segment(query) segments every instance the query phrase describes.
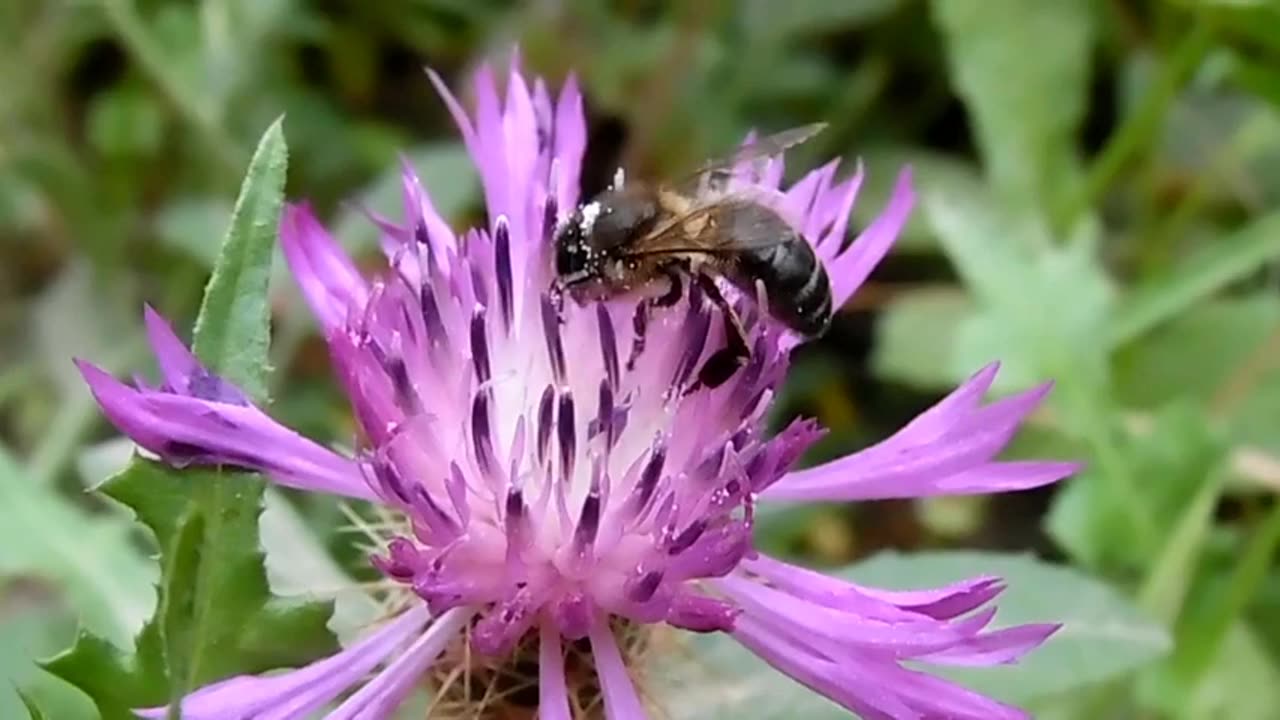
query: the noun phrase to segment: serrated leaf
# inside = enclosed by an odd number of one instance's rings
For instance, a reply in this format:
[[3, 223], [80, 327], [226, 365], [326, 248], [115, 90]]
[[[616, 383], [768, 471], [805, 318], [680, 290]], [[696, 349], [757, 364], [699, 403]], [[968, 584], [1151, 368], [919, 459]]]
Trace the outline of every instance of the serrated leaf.
[[1060, 208], [1079, 180], [1079, 164], [1074, 142], [1084, 114], [1094, 33], [1091, 3], [1050, 0], [932, 0], [932, 15], [945, 40], [953, 81], [968, 109], [989, 176], [1000, 195], [1022, 210]]
[[33, 482], [6, 454], [0, 451], [0, 576], [26, 575], [46, 579], [62, 587], [84, 626], [124, 648], [154, 609], [155, 600], [151, 587], [158, 575], [155, 564], [147, 561], [130, 539], [130, 523], [114, 515], [92, 515], [58, 495], [53, 488]]
[[[117, 652], [89, 633], [82, 634], [75, 647], [48, 663], [48, 669], [82, 687], [95, 699], [106, 720], [130, 716], [130, 708], [164, 705], [209, 682], [228, 676], [302, 663], [335, 647], [326, 626], [333, 604], [279, 599], [270, 595], [258, 532], [264, 482], [256, 476], [213, 469], [177, 471], [137, 458], [132, 464], [101, 487], [104, 493], [131, 508], [152, 531], [160, 551], [162, 570], [159, 611], [141, 632], [135, 654]], [[207, 366], [261, 398], [265, 394], [269, 332], [267, 293], [284, 181], [286, 152], [278, 120], [265, 134], [252, 160], [196, 323], [194, 351]]]
[[943, 248], [977, 303], [978, 311], [958, 328], [953, 373], [967, 374], [996, 358], [1005, 363], [996, 385], [1005, 388], [1024, 387], [1051, 377], [1082, 391], [1099, 392], [1108, 382], [1107, 353], [1099, 341], [1114, 301], [1112, 284], [1099, 266], [1088, 238], [1059, 247], [1051, 242], [1045, 225], [1031, 218], [1014, 216], [981, 187], [955, 187], [925, 190], [923, 208]]
[[276, 120], [264, 134], [252, 159], [233, 212], [230, 225], [216, 265], [205, 291], [194, 333], [193, 349], [210, 369], [237, 384], [251, 396], [261, 400], [266, 397], [267, 362], [270, 327], [268, 291], [287, 168], [287, 152], [281, 120]]
[[[832, 573], [871, 586], [898, 589], [921, 589], [983, 574], [1003, 576], [1009, 587], [998, 599], [996, 627], [1035, 622], [1061, 622], [1065, 626], [1041, 647], [1014, 665], [987, 668], [930, 670], [1004, 701], [1021, 705], [1124, 675], [1158, 658], [1170, 648], [1168, 632], [1142, 615], [1120, 592], [1076, 570], [1045, 563], [1030, 556], [966, 551], [913, 554], [885, 553]], [[765, 664], [725, 635], [692, 637], [678, 652], [664, 653], [659, 679], [668, 690], [663, 701], [673, 720], [700, 719], [784, 720], [790, 718], [848, 718], [848, 713]]]
[[335, 562], [312, 528], [308, 527], [302, 516], [279, 491], [268, 487], [259, 525], [268, 579], [272, 591], [285, 597], [310, 596], [334, 597], [334, 610], [328, 625], [344, 646], [358, 638], [377, 618], [382, 609], [371, 596], [357, 585], [356, 581]]
[[103, 720], [137, 720], [133, 708], [164, 705], [168, 698], [168, 680], [164, 665], [162, 644], [157, 625], [152, 620], [143, 629], [136, 640], [134, 652], [124, 652], [89, 632], [81, 631], [71, 648], [42, 663], [45, 670], [77, 687], [91, 697]]

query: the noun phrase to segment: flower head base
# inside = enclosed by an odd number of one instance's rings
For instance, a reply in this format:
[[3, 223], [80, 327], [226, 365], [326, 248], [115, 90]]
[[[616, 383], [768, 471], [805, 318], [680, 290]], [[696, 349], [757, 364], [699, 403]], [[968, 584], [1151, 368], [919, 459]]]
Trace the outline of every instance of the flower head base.
[[[725, 632], [791, 677], [867, 718], [1020, 718], [1020, 712], [902, 665], [906, 662], [983, 665], [1013, 661], [1055, 630], [1049, 624], [988, 631], [1000, 582], [987, 577], [925, 592], [887, 592], [859, 586], [767, 558], [751, 548], [755, 498], [851, 499], [1012, 490], [1053, 482], [1074, 470], [1068, 463], [997, 463], [994, 458], [1043, 395], [1044, 387], [982, 406], [996, 369], [990, 366], [889, 440], [857, 454], [797, 473], [789, 467], [821, 433], [815, 422], [798, 421], [773, 437], [764, 436], [762, 419], [783, 377], [794, 338], [746, 298], [725, 290], [744, 322], [751, 353], [747, 365], [714, 390], [697, 386], [696, 370], [727, 341], [713, 306], [695, 286], [683, 303], [650, 317], [643, 350], [635, 355], [634, 303], [620, 301], [558, 305], [552, 295], [551, 234], [578, 203], [577, 176], [585, 142], [580, 96], [571, 80], [556, 98], [513, 68], [502, 100], [491, 72], [482, 69], [476, 82], [476, 115], [470, 118], [433, 74], [483, 178], [489, 225], [457, 236], [437, 213], [413, 171], [405, 169], [403, 222], [377, 217], [391, 269], [377, 281], [364, 280], [304, 205], [288, 208], [280, 228], [286, 257], [324, 330], [337, 372], [359, 421], [363, 442], [355, 458], [344, 458], [277, 425], [233, 388], [202, 370], [159, 318], [149, 313], [148, 326], [166, 380], [162, 388], [127, 388], [91, 366], [81, 366], [107, 416], [140, 445], [173, 464], [226, 463], [259, 469], [283, 485], [375, 501], [404, 518], [404, 527], [372, 561], [389, 579], [420, 600], [339, 656], [272, 678], [232, 678], [186, 698], [184, 717], [300, 717], [331, 702], [378, 667], [383, 669], [340, 703], [329, 718], [385, 717], [461, 637], [488, 663], [536, 656], [540, 718], [568, 718], [583, 698], [566, 678], [566, 646], [590, 649], [604, 707], [611, 718], [645, 717], [615, 630], [662, 624], [697, 632]], [[779, 157], [764, 167], [738, 167], [734, 181], [780, 193], [787, 212], [828, 268], [836, 305], [846, 300], [888, 250], [913, 202], [905, 173], [884, 213], [850, 245], [843, 241], [862, 171], [837, 182], [834, 162], [783, 190]]]

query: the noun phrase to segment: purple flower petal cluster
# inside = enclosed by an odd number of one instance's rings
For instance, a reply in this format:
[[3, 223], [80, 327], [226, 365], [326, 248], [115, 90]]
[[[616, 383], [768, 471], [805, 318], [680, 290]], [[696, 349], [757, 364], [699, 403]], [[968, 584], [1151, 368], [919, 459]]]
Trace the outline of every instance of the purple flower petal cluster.
[[[566, 660], [571, 648], [589, 649], [605, 714], [613, 719], [647, 717], [616, 628], [665, 625], [695, 632], [725, 632], [783, 673], [865, 718], [1018, 718], [1024, 713], [905, 665], [990, 665], [1015, 661], [1057, 629], [1053, 624], [989, 630], [1001, 580], [986, 576], [929, 591], [891, 592], [861, 586], [762, 555], [751, 544], [755, 499], [827, 501], [1010, 491], [1052, 483], [1074, 472], [1074, 464], [994, 460], [1047, 387], [983, 404], [997, 368], [990, 365], [882, 444], [800, 472], [789, 468], [822, 431], [804, 419], [769, 437], [763, 423], [797, 340], [742, 297], [731, 298], [744, 319], [752, 352], [748, 364], [715, 390], [695, 386], [696, 370], [726, 340], [713, 305], [698, 294], [650, 319], [644, 350], [631, 365], [633, 303], [622, 301], [558, 307], [551, 296], [550, 243], [556, 224], [576, 208], [585, 134], [581, 96], [572, 78], [556, 96], [512, 67], [503, 91], [487, 67], [475, 79], [473, 116], [432, 76], [482, 177], [488, 225], [456, 234], [434, 208], [430, 196], [410, 168], [403, 173], [404, 217], [398, 222], [377, 216], [389, 270], [366, 280], [304, 204], [287, 208], [280, 228], [285, 257], [320, 325], [362, 433], [359, 450], [348, 458], [279, 425], [234, 387], [203, 369], [160, 317], [147, 310], [148, 331], [164, 377], [161, 386], [127, 386], [87, 363], [80, 368], [108, 418], [140, 446], [173, 465], [222, 464], [259, 470], [280, 485], [378, 503], [404, 522], [372, 562], [409, 600], [402, 611], [338, 654], [282, 675], [231, 678], [196, 691], [182, 702], [184, 718], [302, 718], [328, 707], [328, 718], [384, 718], [463, 641], [475, 655], [499, 660], [529, 648], [536, 659], [539, 718], [566, 719], [582, 702]], [[762, 167], [739, 167], [735, 181], [774, 192], [828, 268], [837, 306], [849, 297], [890, 249], [914, 202], [908, 173], [903, 172], [883, 213], [850, 244], [844, 238], [863, 172], [839, 180], [835, 161], [783, 188], [781, 157]]]

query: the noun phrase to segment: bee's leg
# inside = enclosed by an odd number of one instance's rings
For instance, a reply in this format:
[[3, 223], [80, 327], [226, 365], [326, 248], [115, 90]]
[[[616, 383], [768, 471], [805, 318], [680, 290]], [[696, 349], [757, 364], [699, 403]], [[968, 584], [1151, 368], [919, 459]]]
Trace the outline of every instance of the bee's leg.
[[698, 283], [708, 297], [720, 310], [723, 316], [727, 345], [710, 356], [699, 371], [697, 383], [689, 391], [702, 387], [713, 389], [721, 385], [731, 378], [736, 371], [743, 366], [750, 357], [750, 350], [740, 318], [721, 293], [713, 280], [705, 274], [698, 274]]
[[648, 298], [638, 303], [633, 318], [633, 328], [634, 338], [632, 348], [626, 366], [628, 371], [633, 370], [638, 358], [644, 349], [646, 332], [649, 318], [655, 308], [662, 308], [671, 307], [683, 297], [684, 289], [682, 278], [678, 268], [673, 266], [665, 270], [669, 283], [669, 288], [667, 292], [657, 298]]

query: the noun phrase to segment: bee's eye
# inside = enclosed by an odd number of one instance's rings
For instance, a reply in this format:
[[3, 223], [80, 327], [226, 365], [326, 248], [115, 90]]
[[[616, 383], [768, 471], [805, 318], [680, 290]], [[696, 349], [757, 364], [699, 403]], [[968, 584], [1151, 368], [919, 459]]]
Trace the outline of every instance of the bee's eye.
[[569, 224], [557, 236], [555, 247], [555, 263], [557, 275], [563, 277], [583, 273], [586, 269], [589, 256], [581, 235], [576, 229], [575, 225]]

